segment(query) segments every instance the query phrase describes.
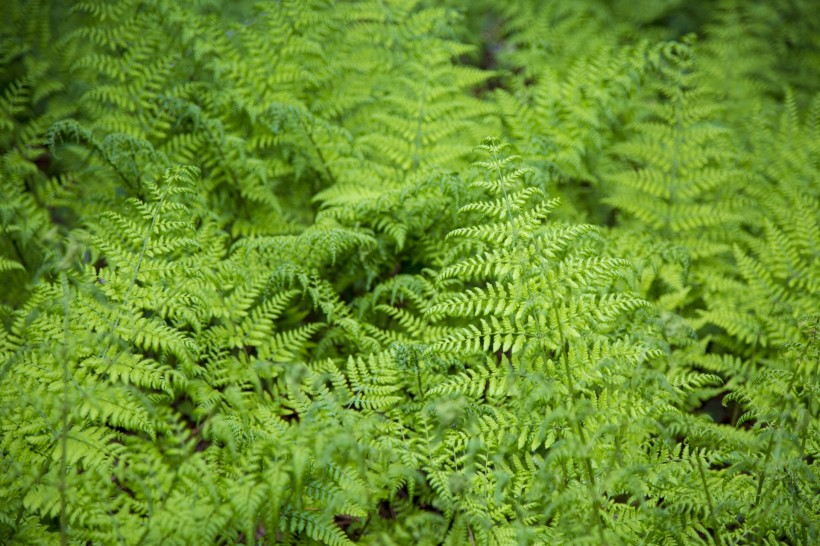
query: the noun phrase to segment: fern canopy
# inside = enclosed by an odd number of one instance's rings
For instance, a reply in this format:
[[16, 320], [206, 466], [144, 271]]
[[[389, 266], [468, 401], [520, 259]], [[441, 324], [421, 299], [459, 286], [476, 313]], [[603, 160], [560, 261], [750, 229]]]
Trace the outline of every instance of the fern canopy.
[[820, 80], [820, 14], [809, 0], [762, 2], [601, 2], [372, 0], [328, 1], [9, 0], [0, 29], [0, 544], [251, 544], [475, 546], [581, 544], [813, 545], [820, 543]]

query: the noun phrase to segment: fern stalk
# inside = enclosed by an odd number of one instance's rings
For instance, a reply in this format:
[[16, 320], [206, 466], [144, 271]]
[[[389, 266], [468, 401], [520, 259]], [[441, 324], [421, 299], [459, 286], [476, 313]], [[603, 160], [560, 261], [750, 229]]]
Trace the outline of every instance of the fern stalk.
[[[595, 487], [594, 470], [589, 455], [584, 455], [584, 465], [592, 510], [592, 518], [602, 544], [605, 542], [603, 523], [603, 509]], [[567, 348], [568, 341], [566, 337], [559, 317], [556, 324], [561, 342], [561, 355], [556, 355], [564, 361], [564, 371], [570, 396], [570, 404], [578, 403], [578, 399], [574, 379], [569, 364], [569, 354]], [[491, 145], [497, 178], [502, 189], [508, 220], [513, 228], [514, 241], [518, 242], [519, 234], [513, 218], [510, 202], [498, 154], [500, 147]], [[588, 440], [584, 430], [578, 420], [572, 419], [572, 427], [586, 448]], [[538, 254], [542, 271], [548, 271], [545, 261], [545, 255], [536, 236], [532, 240]], [[551, 301], [558, 301], [553, 283], [548, 279]], [[535, 327], [540, 340], [544, 339], [539, 320], [535, 320]], [[545, 365], [549, 359], [545, 346], [541, 341], [540, 346]]]
[[63, 270], [60, 274], [60, 279], [63, 295], [63, 332], [64, 336], [61, 353], [63, 392], [61, 410], [60, 457], [60, 481], [59, 485], [60, 511], [60, 540], [61, 546], [68, 546], [68, 516], [67, 512], [68, 446], [69, 413], [71, 409], [68, 393], [69, 384], [71, 380], [69, 366], [71, 336], [70, 301], [70, 293], [66, 274]]
[[[766, 469], [772, 458], [774, 452], [775, 440], [777, 430], [784, 427], [786, 419], [786, 413], [788, 409], [786, 405], [787, 396], [783, 396], [780, 398], [783, 402], [778, 421], [771, 431], [766, 447], [764, 459], [761, 465], [761, 469], [757, 485], [753, 507], [753, 511], [759, 509], [767, 476]], [[813, 337], [805, 342], [796, 360], [796, 364], [795, 369], [791, 372], [789, 381], [786, 388], [785, 394], [790, 396], [794, 387], [798, 374], [800, 364], [805, 358], [809, 349], [816, 340], [817, 331], [820, 324], [820, 315], [815, 320], [813, 327], [810, 327], [810, 335]], [[758, 537], [762, 540], [763, 537]]]
[[700, 456], [695, 457], [698, 467], [698, 471], [704, 490], [706, 496], [709, 509], [709, 517], [712, 519], [715, 526], [715, 536], [718, 546], [722, 546], [723, 542], [721, 537], [720, 526], [719, 522], [716, 517], [715, 512], [714, 504], [703, 466]]

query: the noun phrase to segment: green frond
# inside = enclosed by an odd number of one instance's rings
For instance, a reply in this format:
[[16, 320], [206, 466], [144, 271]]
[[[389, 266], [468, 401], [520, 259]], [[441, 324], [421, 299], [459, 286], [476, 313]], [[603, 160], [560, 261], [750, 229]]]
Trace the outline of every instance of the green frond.
[[820, 544], [818, 380], [820, 101], [818, 82], [820, 11], [808, 0], [602, 2], [371, 0], [331, 1], [7, 0], [0, 27], [0, 544], [222, 544], [483, 546], [537, 544], [785, 544]]

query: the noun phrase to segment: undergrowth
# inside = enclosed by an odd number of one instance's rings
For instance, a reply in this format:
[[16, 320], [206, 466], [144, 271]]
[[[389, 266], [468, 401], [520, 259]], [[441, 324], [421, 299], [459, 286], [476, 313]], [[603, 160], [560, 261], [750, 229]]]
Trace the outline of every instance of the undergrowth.
[[820, 97], [818, 87], [820, 16], [810, 0], [762, 2], [541, 2], [329, 1], [10, 0], [0, 32], [0, 544], [283, 544], [361, 545], [688, 544], [820, 544]]

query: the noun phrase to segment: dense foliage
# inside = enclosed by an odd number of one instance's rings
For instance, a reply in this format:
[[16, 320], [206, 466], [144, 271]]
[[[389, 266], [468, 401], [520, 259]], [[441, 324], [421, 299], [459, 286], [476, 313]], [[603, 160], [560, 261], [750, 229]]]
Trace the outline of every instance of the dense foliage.
[[820, 544], [820, 13], [812, 0], [435, 2], [422, 0], [288, 0], [259, 2], [140, 0], [8, 0], [0, 27], [0, 544], [285, 544], [362, 545], [687, 544]]

